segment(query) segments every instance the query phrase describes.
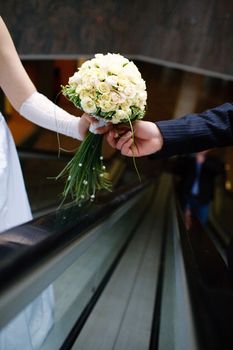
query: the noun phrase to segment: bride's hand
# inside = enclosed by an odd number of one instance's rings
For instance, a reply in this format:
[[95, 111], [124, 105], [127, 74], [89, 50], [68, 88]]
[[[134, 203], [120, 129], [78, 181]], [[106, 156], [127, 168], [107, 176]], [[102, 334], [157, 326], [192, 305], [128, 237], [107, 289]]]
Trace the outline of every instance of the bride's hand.
[[106, 125], [99, 127], [98, 126], [98, 120], [90, 115], [86, 113], [85, 113], [81, 116], [79, 126], [79, 131], [80, 135], [84, 138], [90, 128], [90, 126], [93, 126], [95, 130], [94, 134], [104, 134], [108, 132], [112, 129], [112, 123], [107, 123]]

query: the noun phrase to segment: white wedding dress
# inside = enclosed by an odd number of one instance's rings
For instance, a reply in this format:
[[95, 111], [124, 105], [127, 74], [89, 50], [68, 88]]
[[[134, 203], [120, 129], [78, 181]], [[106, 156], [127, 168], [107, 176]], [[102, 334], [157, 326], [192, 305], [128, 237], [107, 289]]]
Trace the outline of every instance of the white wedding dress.
[[[30, 208], [26, 192], [20, 165], [13, 139], [5, 121], [0, 112], [0, 232], [28, 221], [32, 219]], [[42, 293], [7, 325], [0, 331], [0, 350], [30, 350], [39, 349], [44, 341], [53, 325], [54, 296], [52, 286], [50, 286]]]

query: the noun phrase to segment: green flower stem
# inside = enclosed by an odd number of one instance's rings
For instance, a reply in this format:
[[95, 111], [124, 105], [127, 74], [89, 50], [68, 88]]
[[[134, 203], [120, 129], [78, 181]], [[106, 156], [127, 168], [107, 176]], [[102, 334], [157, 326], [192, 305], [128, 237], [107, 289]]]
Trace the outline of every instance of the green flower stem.
[[[137, 167], [136, 160], [134, 154], [133, 155], [133, 161], [134, 167], [135, 169], [140, 182], [141, 182], [141, 177]], [[134, 143], [135, 145], [134, 138], [134, 131], [132, 123], [130, 119], [130, 117], [128, 120], [132, 134], [133, 145]], [[133, 151], [132, 152], [133, 154]]]

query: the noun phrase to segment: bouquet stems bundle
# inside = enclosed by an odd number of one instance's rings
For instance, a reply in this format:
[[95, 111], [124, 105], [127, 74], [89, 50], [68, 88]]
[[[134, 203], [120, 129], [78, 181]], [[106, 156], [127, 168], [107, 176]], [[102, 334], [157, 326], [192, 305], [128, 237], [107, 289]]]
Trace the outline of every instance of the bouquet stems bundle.
[[96, 191], [103, 189], [110, 190], [111, 186], [106, 169], [103, 163], [102, 148], [103, 135], [96, 135], [89, 131], [85, 139], [74, 156], [69, 162], [56, 179], [64, 177], [67, 178], [63, 192], [64, 199], [70, 196], [76, 202], [81, 202], [87, 199], [94, 200], [96, 195]]
[[[76, 107], [89, 114], [97, 118], [100, 122], [112, 122], [113, 124], [124, 123], [130, 123], [135, 120], [143, 118], [145, 113], [146, 101], [147, 96], [145, 83], [135, 64], [122, 56], [118, 54], [108, 54], [107, 55], [97, 54], [93, 59], [86, 61], [70, 79], [67, 85], [62, 87], [62, 92]], [[66, 177], [66, 181], [63, 193], [64, 200], [70, 195], [75, 202], [80, 203], [85, 200], [89, 200], [93, 201], [98, 190], [104, 189], [111, 190], [111, 184], [103, 163], [102, 146], [103, 136], [89, 132], [76, 153], [57, 178]]]

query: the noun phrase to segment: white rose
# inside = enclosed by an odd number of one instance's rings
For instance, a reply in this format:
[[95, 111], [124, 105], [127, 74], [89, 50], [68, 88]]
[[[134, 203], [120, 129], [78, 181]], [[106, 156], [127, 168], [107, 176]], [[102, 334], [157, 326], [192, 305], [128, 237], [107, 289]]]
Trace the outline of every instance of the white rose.
[[112, 116], [111, 121], [112, 124], [119, 124], [121, 121], [116, 117], [114, 116], [116, 115]]
[[81, 99], [81, 106], [84, 112], [89, 113], [96, 113], [97, 109], [96, 110], [96, 106], [94, 102], [91, 98], [87, 97], [85, 97]]
[[104, 82], [105, 80], [106, 82], [107, 72], [100, 69], [98, 69], [98, 71], [96, 73], [97, 78], [99, 82]]
[[98, 91], [102, 94], [109, 94], [111, 89], [109, 85], [110, 84], [108, 84], [105, 82], [100, 82], [97, 86]]
[[90, 66], [90, 60], [85, 61], [84, 63], [82, 63], [81, 67], [78, 68], [79, 72], [81, 70], [88, 69]]
[[82, 87], [84, 88], [82, 89], [88, 90], [92, 90], [93, 88], [93, 83], [92, 79], [88, 78], [90, 77], [85, 77], [83, 81]]
[[129, 85], [130, 86], [128, 86], [124, 89], [124, 93], [126, 96], [131, 98], [132, 99], [135, 97], [136, 93], [136, 89]]
[[133, 62], [129, 62], [124, 68], [124, 73], [128, 79], [134, 83], [134, 84], [138, 84], [141, 80], [141, 75], [137, 68], [134, 64]]
[[126, 76], [121, 74], [121, 75], [118, 76], [118, 91], [124, 91], [125, 88], [131, 85], [131, 83]]
[[71, 84], [78, 84], [81, 80], [81, 78], [78, 72], [74, 72], [76, 73], [71, 77], [69, 79], [68, 83]]
[[142, 90], [146, 90], [146, 84], [144, 80], [142, 78], [139, 82], [139, 89]]
[[119, 65], [115, 62], [113, 62], [113, 63], [109, 65], [109, 70], [108, 70], [110, 74], [117, 75], [119, 74], [122, 69], [122, 66]]
[[104, 56], [103, 54], [95, 54], [95, 58], [101, 60], [105, 57]]
[[101, 71], [105, 73], [107, 72], [109, 67], [109, 63], [106, 56], [105, 56], [101, 54], [97, 54], [95, 59], [93, 59], [93, 63], [96, 67], [97, 65]]
[[98, 105], [100, 108], [102, 112], [107, 112], [114, 111], [116, 108], [116, 104], [110, 101], [111, 100], [103, 99], [99, 99], [98, 101]]
[[121, 106], [121, 110], [125, 112], [128, 116], [131, 116], [132, 112], [130, 106], [126, 104], [122, 104]]
[[88, 82], [88, 84], [92, 86], [94, 88], [98, 85], [99, 81], [96, 75], [94, 73], [94, 75], [89, 77]]
[[84, 99], [89, 98], [93, 101], [94, 101], [96, 97], [96, 93], [95, 89], [88, 90], [82, 89], [79, 94], [79, 96], [81, 100]]
[[143, 111], [145, 108], [144, 109], [145, 105], [145, 104], [144, 100], [141, 100], [140, 98], [136, 98], [138, 99], [135, 99], [134, 104], [134, 106], [138, 107], [139, 109]]
[[83, 89], [82, 85], [80, 84], [81, 85], [77, 85], [75, 91], [79, 96], [80, 93]]
[[138, 93], [139, 100], [140, 98], [141, 100], [146, 102], [147, 96], [147, 92], [146, 91], [142, 91]]
[[128, 119], [129, 117], [129, 116], [125, 111], [121, 110], [117, 110], [114, 116], [114, 118], [118, 120], [119, 122], [125, 119]]
[[108, 53], [107, 55], [108, 59], [110, 59], [115, 62], [116, 62], [120, 65], [122, 66], [127, 63], [129, 62], [129, 60], [123, 56], [119, 54], [112, 54]]
[[110, 97], [111, 101], [115, 103], [116, 104], [120, 104], [125, 102], [125, 97], [124, 95], [119, 93], [115, 91], [113, 91], [110, 93]]
[[98, 101], [99, 103], [104, 102], [104, 103], [107, 102], [111, 102], [110, 98], [110, 94], [103, 94], [98, 96]]
[[107, 83], [112, 86], [117, 87], [118, 83], [118, 77], [114, 75], [109, 75], [111, 76], [107, 76], [105, 80], [106, 82]]

